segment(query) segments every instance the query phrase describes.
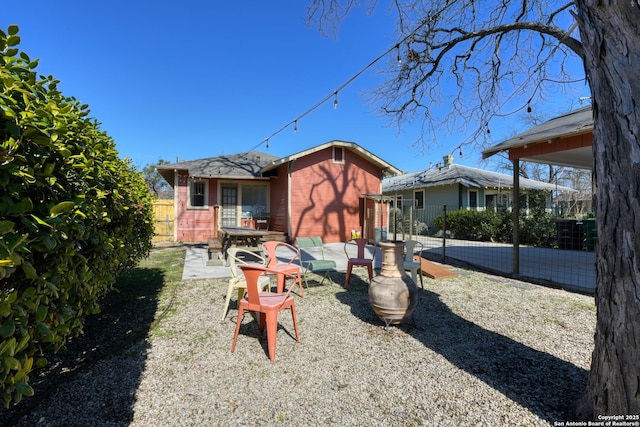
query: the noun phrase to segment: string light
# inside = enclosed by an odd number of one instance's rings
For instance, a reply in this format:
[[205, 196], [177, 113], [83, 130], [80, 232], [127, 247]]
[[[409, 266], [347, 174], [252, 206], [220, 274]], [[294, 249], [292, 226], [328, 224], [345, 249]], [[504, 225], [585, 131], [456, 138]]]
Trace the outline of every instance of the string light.
[[[269, 139], [284, 131], [288, 127], [293, 124], [294, 128], [294, 132], [297, 132], [297, 121], [309, 114], [318, 108], [334, 96], [334, 109], [337, 109], [338, 103], [337, 93], [355, 80], [362, 74], [395, 49], [397, 53], [397, 58], [398, 65], [402, 65], [402, 59], [400, 49], [400, 45], [404, 43], [408, 43], [420, 29], [424, 27], [430, 21], [428, 20], [420, 24], [415, 28], [406, 36], [396, 44], [391, 47], [377, 57], [335, 90], [327, 95], [292, 121], [283, 126], [253, 148], [250, 151], [257, 149], [260, 145], [265, 144], [267, 149]], [[519, 86], [522, 88], [533, 78], [534, 73], [530, 73], [529, 77]], [[519, 91], [517, 89], [504, 101], [503, 106]], [[574, 22], [571, 28], [566, 34], [568, 35], [577, 27], [577, 22]], [[560, 45], [559, 42], [553, 49], [549, 56], [550, 58]], [[485, 125], [487, 134], [491, 133], [488, 122]], [[531, 112], [530, 104], [531, 98], [527, 104], [528, 108], [527, 111]], [[537, 72], [542, 65], [540, 63], [536, 70]], [[471, 139], [474, 135], [470, 135], [467, 139]], [[579, 99], [582, 103], [586, 98]], [[480, 131], [481, 127], [476, 131]], [[497, 115], [494, 112], [493, 116]]]
[[400, 62], [401, 60], [399, 49], [401, 44], [406, 42], [412, 38], [420, 29], [426, 25], [426, 21], [419, 25], [398, 43], [389, 48], [359, 71], [335, 90], [327, 95], [311, 107], [301, 114], [297, 116], [294, 120], [286, 124], [276, 131], [274, 132], [267, 138], [248, 151], [256, 150], [261, 145], [267, 143], [267, 149], [268, 147], [268, 140], [282, 132], [288, 127], [293, 124], [294, 128], [294, 133], [297, 128], [297, 121], [309, 114], [318, 108], [333, 97], [334, 97], [334, 109], [337, 109], [338, 103], [337, 95], [339, 91], [343, 89], [350, 84], [366, 71], [383, 58], [390, 54], [395, 49], [399, 50], [397, 57]]

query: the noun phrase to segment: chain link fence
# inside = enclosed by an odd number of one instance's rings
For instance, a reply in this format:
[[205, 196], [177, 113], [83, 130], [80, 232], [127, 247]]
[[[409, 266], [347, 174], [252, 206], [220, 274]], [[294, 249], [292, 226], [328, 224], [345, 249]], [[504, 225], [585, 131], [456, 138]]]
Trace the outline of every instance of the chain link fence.
[[595, 293], [595, 250], [597, 243], [596, 223], [594, 218], [559, 218], [548, 212], [535, 212], [520, 215], [518, 251], [514, 251], [513, 228], [513, 214], [507, 210], [461, 210], [447, 211], [446, 205], [428, 206], [418, 209], [409, 204], [390, 208], [387, 236], [389, 240], [417, 240], [423, 245], [422, 256], [433, 261], [449, 264], [471, 267], [494, 274], [501, 275], [543, 285], [562, 288], [576, 292], [591, 294]]

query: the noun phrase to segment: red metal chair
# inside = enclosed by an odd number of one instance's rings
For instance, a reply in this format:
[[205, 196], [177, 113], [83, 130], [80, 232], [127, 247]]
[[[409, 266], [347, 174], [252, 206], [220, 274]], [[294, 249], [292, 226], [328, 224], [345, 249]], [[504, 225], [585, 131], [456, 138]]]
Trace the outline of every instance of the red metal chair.
[[[358, 238], [350, 242], [346, 242], [344, 246], [344, 250], [348, 260], [347, 269], [344, 288], [347, 288], [353, 267], [366, 267], [368, 270], [369, 278], [369, 282], [371, 282], [373, 275], [373, 264], [375, 257], [375, 247], [371, 246], [373, 249], [372, 251], [367, 251], [368, 245], [367, 246], [368, 241], [364, 238]], [[354, 252], [347, 249], [355, 245], [357, 249], [357, 254], [355, 258], [349, 256]], [[367, 254], [368, 252], [372, 255], [370, 259]]]
[[265, 273], [270, 274], [284, 274], [263, 267], [248, 265], [240, 265], [239, 268], [243, 271], [247, 285], [247, 291], [246, 295], [239, 303], [239, 311], [231, 351], [234, 352], [240, 328], [245, 312], [254, 312], [258, 313], [259, 325], [260, 332], [263, 332], [266, 325], [267, 333], [268, 351], [270, 360], [275, 362], [276, 344], [276, 337], [278, 322], [278, 313], [283, 310], [287, 309], [291, 310], [296, 339], [297, 343], [300, 341], [298, 329], [294, 298], [290, 294], [292, 287], [286, 293], [276, 293], [260, 292], [258, 282], [259, 278]]
[[[277, 276], [277, 291], [283, 293], [286, 277], [291, 277], [297, 282], [300, 289], [301, 296], [304, 297], [304, 293], [302, 281], [302, 275], [300, 267], [295, 261], [300, 258], [300, 252], [295, 246], [279, 241], [267, 241], [262, 243], [262, 248], [268, 259], [266, 268], [285, 274]], [[276, 255], [278, 248], [287, 248], [286, 261], [280, 261]]]

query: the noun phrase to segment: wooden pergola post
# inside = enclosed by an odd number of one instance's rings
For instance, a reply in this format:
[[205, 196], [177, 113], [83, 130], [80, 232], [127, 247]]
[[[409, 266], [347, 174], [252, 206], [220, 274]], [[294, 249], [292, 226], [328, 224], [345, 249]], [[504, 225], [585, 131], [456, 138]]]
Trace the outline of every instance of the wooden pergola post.
[[512, 269], [515, 276], [519, 275], [519, 212], [520, 208], [519, 203], [519, 158], [512, 159], [513, 167], [512, 207], [513, 223], [513, 262]]

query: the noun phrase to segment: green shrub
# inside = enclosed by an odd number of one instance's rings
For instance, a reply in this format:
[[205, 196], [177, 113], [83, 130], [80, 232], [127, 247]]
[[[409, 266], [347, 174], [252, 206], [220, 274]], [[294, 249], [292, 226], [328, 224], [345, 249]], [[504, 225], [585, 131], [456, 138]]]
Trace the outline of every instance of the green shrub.
[[[502, 225], [503, 218], [501, 214], [493, 211], [476, 211], [459, 210], [447, 212], [447, 230], [452, 232], [452, 236], [459, 239], [489, 241], [493, 240], [498, 233]], [[434, 224], [438, 229], [442, 229], [444, 216], [440, 215], [434, 219]]]
[[557, 232], [556, 219], [555, 215], [548, 213], [539, 213], [539, 212], [528, 217], [521, 216], [520, 221], [520, 242], [527, 245], [543, 247], [553, 247], [556, 245], [557, 237]]
[[[507, 243], [511, 243], [513, 239], [513, 216], [511, 212], [505, 211], [475, 211], [460, 210], [447, 213], [447, 229], [453, 237], [464, 240], [489, 241]], [[520, 215], [520, 243], [533, 246], [548, 247], [554, 247], [556, 243], [557, 233], [554, 214], [536, 211], [528, 216]], [[437, 228], [442, 230], [444, 217], [440, 215], [434, 221]]]
[[151, 199], [144, 180], [128, 161], [119, 158], [113, 140], [99, 129], [99, 124], [88, 117], [88, 107], [71, 98], [64, 97], [57, 89], [57, 79], [36, 75], [37, 62], [16, 48], [20, 41], [17, 26], [9, 26], [7, 33], [0, 31], [0, 187], [0, 398], [5, 407], [34, 393], [29, 384], [29, 373], [33, 368], [48, 363], [41, 356], [47, 348], [60, 349], [69, 338], [81, 333], [84, 315], [99, 312], [99, 299], [111, 289], [118, 275], [149, 253], [153, 231]]

